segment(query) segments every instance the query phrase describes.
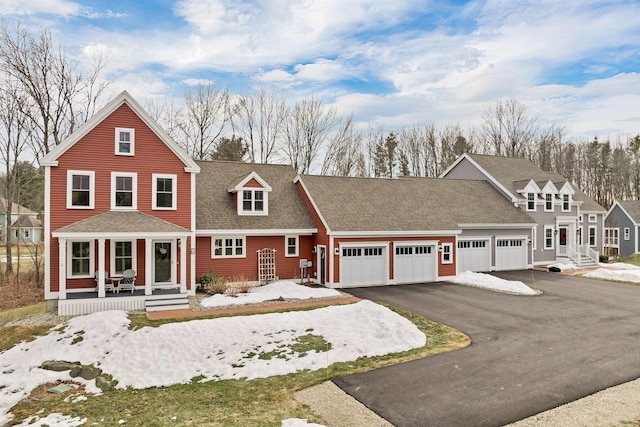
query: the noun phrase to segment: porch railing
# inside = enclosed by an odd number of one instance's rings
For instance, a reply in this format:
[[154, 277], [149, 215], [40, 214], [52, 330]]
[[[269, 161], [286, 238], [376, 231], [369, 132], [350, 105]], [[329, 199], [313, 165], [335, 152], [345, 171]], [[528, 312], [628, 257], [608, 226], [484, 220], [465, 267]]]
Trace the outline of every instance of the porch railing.
[[581, 265], [582, 257], [580, 252], [570, 246], [567, 246], [567, 255], [579, 268]]
[[576, 248], [567, 246], [567, 255], [579, 268], [582, 264], [583, 257], [591, 258], [595, 263], [599, 263], [599, 252], [594, 250], [588, 245], [581, 245]]

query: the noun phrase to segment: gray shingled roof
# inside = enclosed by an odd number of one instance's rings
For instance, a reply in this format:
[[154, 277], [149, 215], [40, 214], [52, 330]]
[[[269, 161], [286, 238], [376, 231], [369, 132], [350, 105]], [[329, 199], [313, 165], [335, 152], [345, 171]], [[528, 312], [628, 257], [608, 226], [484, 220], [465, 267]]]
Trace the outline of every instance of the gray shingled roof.
[[14, 223], [12, 226], [16, 228], [41, 228], [42, 224], [40, 220], [30, 215], [21, 215]]
[[148, 233], [190, 233], [184, 228], [144, 213], [136, 211], [107, 211], [66, 226], [54, 231], [54, 233], [135, 233], [141, 234]]
[[[266, 230], [273, 229], [315, 229], [316, 226], [301, 197], [293, 181], [297, 172], [289, 165], [282, 165], [247, 163], [220, 161], [198, 161], [201, 171], [196, 178], [196, 229], [201, 230], [229, 230], [252, 229]], [[273, 189], [268, 195], [268, 216], [238, 216], [233, 193], [228, 192], [227, 188], [232, 188], [254, 171]]]
[[435, 178], [399, 179], [354, 178], [304, 175], [302, 180], [332, 231], [409, 231], [452, 230], [459, 229], [459, 224], [534, 224], [533, 220], [520, 209], [516, 208], [485, 181], [459, 180]]
[[[30, 214], [35, 215], [36, 213], [29, 209], [14, 202], [12, 205], [12, 214]], [[2, 197], [0, 197], [0, 214], [2, 214], [6, 212], [6, 199]]]
[[633, 200], [629, 201], [616, 201], [627, 213], [635, 223], [640, 223], [640, 200]]
[[[522, 181], [528, 181], [532, 179], [537, 182], [546, 182], [550, 180], [559, 188], [568, 181], [562, 175], [555, 173], [547, 173], [529, 160], [522, 158], [473, 154], [468, 154], [470, 158], [474, 161], [487, 172], [497, 181], [514, 195], [520, 197], [516, 190], [523, 189], [520, 185]], [[573, 184], [572, 186], [576, 193], [572, 196], [574, 200], [583, 202], [581, 206], [581, 211], [606, 211], [606, 209], [588, 196]]]

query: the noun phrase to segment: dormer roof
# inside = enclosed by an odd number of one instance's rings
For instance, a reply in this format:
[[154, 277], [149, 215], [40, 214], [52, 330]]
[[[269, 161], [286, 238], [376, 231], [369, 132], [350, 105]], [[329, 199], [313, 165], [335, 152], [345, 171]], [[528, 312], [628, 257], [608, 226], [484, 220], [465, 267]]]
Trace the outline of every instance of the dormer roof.
[[240, 191], [248, 187], [256, 188], [256, 183], [258, 187], [263, 189], [264, 191], [271, 192], [272, 188], [259, 174], [254, 171], [253, 170], [250, 174], [238, 177], [233, 181], [231, 186], [226, 190], [230, 193], [235, 193]]

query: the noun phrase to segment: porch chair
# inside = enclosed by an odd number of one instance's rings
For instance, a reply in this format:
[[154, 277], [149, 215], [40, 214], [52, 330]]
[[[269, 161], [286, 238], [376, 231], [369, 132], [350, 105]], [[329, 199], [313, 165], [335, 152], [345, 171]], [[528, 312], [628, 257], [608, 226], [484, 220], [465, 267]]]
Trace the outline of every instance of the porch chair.
[[134, 269], [128, 269], [123, 272], [121, 282], [120, 280], [119, 286], [120, 290], [125, 290], [129, 289], [133, 293], [135, 289], [135, 283], [136, 273]]
[[[108, 271], [104, 271], [105, 283], [105, 291], [108, 291], [115, 292], [115, 289], [113, 284], [109, 278], [109, 276]], [[99, 283], [99, 271], [96, 271], [94, 275], [94, 281], [95, 279], [97, 286]]]

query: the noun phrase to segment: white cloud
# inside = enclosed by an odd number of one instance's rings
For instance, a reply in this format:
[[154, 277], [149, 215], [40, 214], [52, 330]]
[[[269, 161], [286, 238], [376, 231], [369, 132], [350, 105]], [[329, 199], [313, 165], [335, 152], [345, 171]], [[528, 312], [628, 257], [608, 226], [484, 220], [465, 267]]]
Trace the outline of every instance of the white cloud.
[[4, 15], [30, 15], [40, 13], [60, 15], [63, 16], [78, 15], [82, 8], [80, 4], [76, 2], [64, 0], [0, 0], [0, 13]]

